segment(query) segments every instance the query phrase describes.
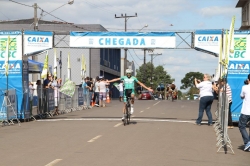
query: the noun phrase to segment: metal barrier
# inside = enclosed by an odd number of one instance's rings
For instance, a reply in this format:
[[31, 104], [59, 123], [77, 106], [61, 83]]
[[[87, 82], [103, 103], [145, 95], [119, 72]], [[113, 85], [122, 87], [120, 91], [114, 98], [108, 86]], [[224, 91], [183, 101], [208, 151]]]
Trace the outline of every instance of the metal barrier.
[[233, 148], [231, 144], [231, 140], [229, 139], [228, 132], [228, 117], [229, 105], [228, 98], [225, 91], [223, 91], [223, 92], [219, 94], [217, 109], [216, 113], [215, 111], [216, 119], [214, 126], [214, 129], [216, 133], [217, 138], [217, 142], [216, 146], [219, 147], [217, 152], [222, 152], [219, 150], [223, 147], [225, 153], [227, 153], [227, 148], [228, 146], [231, 150], [234, 155], [234, 153]]

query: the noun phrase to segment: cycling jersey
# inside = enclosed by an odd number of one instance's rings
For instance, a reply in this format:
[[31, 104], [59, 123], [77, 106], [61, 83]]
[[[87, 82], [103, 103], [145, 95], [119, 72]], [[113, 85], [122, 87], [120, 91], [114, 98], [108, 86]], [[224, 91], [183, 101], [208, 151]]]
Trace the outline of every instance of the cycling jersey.
[[129, 78], [126, 76], [122, 76], [121, 79], [122, 80], [124, 81], [124, 90], [127, 89], [133, 89], [134, 91], [134, 82], [136, 82], [137, 84], [138, 80], [136, 77], [132, 76]]

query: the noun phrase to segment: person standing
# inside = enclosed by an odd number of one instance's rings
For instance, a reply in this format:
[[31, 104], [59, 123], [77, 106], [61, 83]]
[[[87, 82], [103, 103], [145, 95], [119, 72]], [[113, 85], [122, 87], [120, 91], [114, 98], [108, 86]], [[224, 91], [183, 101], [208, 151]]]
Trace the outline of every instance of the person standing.
[[87, 83], [89, 79], [87, 76], [85, 79], [84, 77], [84, 81], [82, 85], [83, 91], [84, 100], [84, 104], [88, 110], [90, 108], [89, 93], [89, 85], [88, 87]]
[[122, 102], [123, 96], [123, 88], [124, 84], [123, 86], [123, 81], [121, 80], [118, 86], [119, 88], [119, 92], [120, 96], [119, 94], [120, 102]]
[[33, 83], [31, 82], [29, 82], [29, 107], [31, 117], [33, 114], [32, 115], [33, 107], [33, 100], [34, 90], [35, 90], [33, 86]]
[[100, 79], [98, 75], [96, 78], [96, 80], [94, 84], [94, 97], [93, 102], [95, 102], [95, 106], [99, 107], [99, 85]]
[[210, 80], [212, 80], [211, 79], [210, 75], [206, 74], [204, 74], [202, 82], [198, 83], [200, 81], [195, 78], [195, 85], [200, 91], [200, 97], [199, 108], [199, 112], [198, 117], [195, 124], [197, 125], [201, 125], [202, 120], [204, 111], [205, 109], [208, 119], [208, 125], [211, 126], [212, 126], [212, 121], [211, 106], [213, 102], [212, 84]]
[[105, 104], [107, 92], [106, 88], [106, 84], [107, 84], [104, 78], [102, 77], [101, 77], [98, 88], [99, 88], [99, 105], [103, 107], [107, 106]]
[[243, 100], [243, 102], [241, 110], [241, 114], [240, 114], [238, 126], [243, 139], [244, 145], [245, 145], [244, 150], [244, 151], [249, 150], [250, 152], [250, 133], [247, 133], [246, 126], [249, 121], [250, 123], [250, 86], [249, 82], [250, 78], [250, 75], [248, 75], [248, 84], [243, 86], [241, 90], [241, 92], [240, 96]]
[[[225, 91], [223, 90], [226, 89], [226, 93], [228, 100], [229, 105], [228, 110], [228, 128], [232, 129], [234, 128], [232, 120], [231, 106], [232, 104], [232, 93], [230, 85], [228, 83], [225, 85], [226, 80], [224, 79], [220, 79], [220, 82], [219, 80], [221, 87], [221, 92]], [[216, 91], [217, 93], [218, 95], [218, 91]]]
[[[93, 85], [92, 78], [90, 78], [88, 82], [87, 83], [88, 87], [89, 85], [89, 100], [91, 104], [91, 100], [93, 103]], [[91, 105], [90, 106], [91, 108]]]

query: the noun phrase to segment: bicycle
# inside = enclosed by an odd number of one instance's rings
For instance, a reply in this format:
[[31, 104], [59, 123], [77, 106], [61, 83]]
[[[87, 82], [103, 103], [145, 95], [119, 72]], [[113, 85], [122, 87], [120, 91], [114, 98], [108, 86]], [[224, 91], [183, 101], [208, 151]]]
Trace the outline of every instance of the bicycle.
[[125, 111], [123, 123], [125, 127], [126, 123], [128, 126], [130, 122], [130, 117], [131, 113], [130, 115], [131, 107], [131, 97], [127, 97], [127, 101], [125, 107]]

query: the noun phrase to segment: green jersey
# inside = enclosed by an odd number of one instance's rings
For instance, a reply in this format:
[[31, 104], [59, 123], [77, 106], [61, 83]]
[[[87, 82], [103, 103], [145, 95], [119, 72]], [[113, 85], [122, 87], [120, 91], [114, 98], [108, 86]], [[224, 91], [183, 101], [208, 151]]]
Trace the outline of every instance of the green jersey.
[[129, 78], [126, 76], [122, 76], [121, 79], [124, 83], [124, 89], [134, 89], [134, 82], [136, 82], [137, 84], [138, 80], [136, 77], [132, 76]]

